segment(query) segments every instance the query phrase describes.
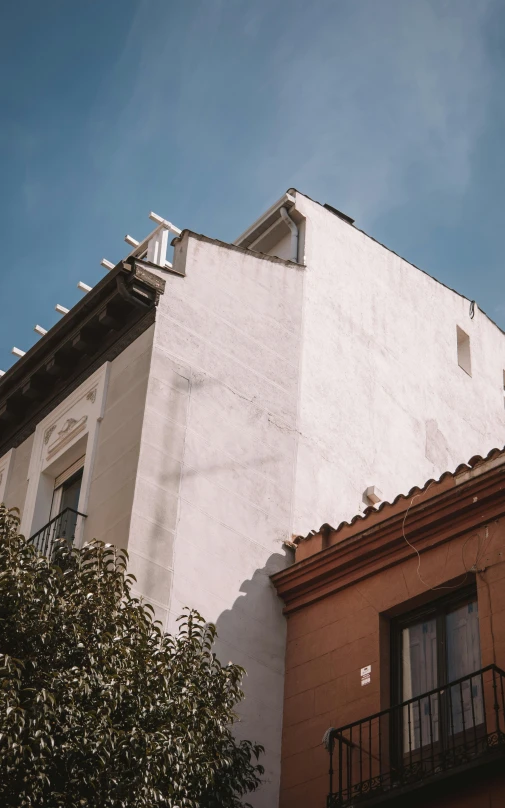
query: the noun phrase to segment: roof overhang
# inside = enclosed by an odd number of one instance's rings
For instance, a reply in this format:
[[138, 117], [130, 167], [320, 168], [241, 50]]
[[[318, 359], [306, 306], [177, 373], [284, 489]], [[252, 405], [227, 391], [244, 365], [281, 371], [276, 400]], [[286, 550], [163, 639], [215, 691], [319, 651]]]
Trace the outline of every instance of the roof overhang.
[[20, 359], [5, 373], [0, 382], [0, 456], [13, 447], [18, 445], [33, 432], [38, 422], [103, 363], [112, 359], [120, 353], [154, 322], [156, 306], [165, 286], [165, 281], [152, 271], [155, 267], [148, 262], [133, 257], [119, 263]]
[[[383, 571], [413, 559], [419, 559], [422, 554], [454, 540], [470, 537], [505, 516], [505, 462], [505, 450], [494, 449], [486, 458], [472, 458], [468, 464], [442, 476], [438, 482], [428, 482], [424, 489], [427, 497], [418, 499], [411, 488], [408, 497], [402, 496], [353, 525], [345, 525], [336, 530], [326, 525], [305, 540], [313, 544], [313, 550], [289, 567], [272, 575], [271, 579], [279, 595], [285, 602], [285, 613], [289, 613]], [[460, 559], [460, 570], [451, 567], [460, 581], [466, 580], [471, 570], [465, 566], [464, 545], [454, 557]], [[408, 512], [408, 542], [405, 537], [405, 525]], [[345, 530], [360, 525], [358, 530]]]
[[294, 189], [289, 189], [283, 196], [234, 241], [235, 246], [254, 249], [255, 244], [270, 232], [278, 225], [285, 227], [280, 215], [280, 210], [283, 206], [289, 210], [295, 206], [296, 200], [295, 196], [296, 192]]

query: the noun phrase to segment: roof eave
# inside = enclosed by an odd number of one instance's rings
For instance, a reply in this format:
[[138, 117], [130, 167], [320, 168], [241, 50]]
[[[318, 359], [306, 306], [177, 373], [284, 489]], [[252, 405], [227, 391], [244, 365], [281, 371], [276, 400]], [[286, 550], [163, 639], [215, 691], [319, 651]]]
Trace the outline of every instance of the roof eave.
[[280, 217], [279, 210], [285, 206], [288, 210], [295, 206], [296, 201], [295, 196], [296, 191], [293, 189], [288, 189], [288, 191], [245, 231], [233, 242], [233, 245], [247, 248], [259, 239]]

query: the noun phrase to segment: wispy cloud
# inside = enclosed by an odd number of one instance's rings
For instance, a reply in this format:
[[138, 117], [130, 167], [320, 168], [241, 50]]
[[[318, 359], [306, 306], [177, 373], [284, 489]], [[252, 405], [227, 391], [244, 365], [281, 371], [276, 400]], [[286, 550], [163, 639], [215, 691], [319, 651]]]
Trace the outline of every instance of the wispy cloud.
[[[277, 189], [293, 184], [310, 192], [325, 192], [368, 226], [380, 215], [420, 193], [458, 196], [464, 192], [470, 179], [473, 150], [486, 118], [489, 67], [483, 34], [493, 0], [426, 0], [410, 4], [402, 0], [365, 0], [347, 4], [321, 0], [313, 5], [301, 0], [245, 4], [230, 0], [193, 0], [191, 12], [178, 16], [160, 3], [140, 2], [117, 65], [104, 87], [96, 120], [106, 116], [110, 96], [117, 92], [118, 78], [135, 65], [135, 75], [127, 93], [123, 87], [120, 109], [111, 129], [109, 150], [98, 150], [111, 178], [165, 131], [175, 153], [166, 156], [167, 162], [202, 161], [210, 172], [217, 166], [225, 173], [228, 159], [240, 181], [271, 197], [274, 182]], [[196, 179], [187, 180], [193, 193]]]
[[[504, 49], [490, 31], [503, 29], [503, 4], [498, 0], [196, 0], [180, 4], [163, 0], [129, 0], [121, 5], [121, 17], [106, 4], [89, 4], [80, 12], [70, 4], [34, 20], [36, 0], [32, 0], [30, 39], [22, 12], [8, 30], [18, 32], [2, 53], [14, 79], [8, 86], [0, 143], [7, 158], [3, 179], [7, 186], [3, 216], [10, 252], [2, 292], [14, 298], [18, 278], [46, 278], [43, 288], [48, 300], [78, 277], [91, 281], [101, 273], [99, 258], [124, 255], [122, 237], [127, 230], [140, 237], [147, 231], [147, 212], [154, 208], [175, 222], [230, 240], [291, 184], [354, 215], [359, 225], [387, 240], [418, 263], [432, 269], [450, 285], [461, 288], [465, 272], [467, 293], [492, 309], [502, 297], [503, 164], [502, 153], [504, 106], [500, 77]], [[4, 318], [4, 334], [23, 320], [39, 319], [40, 291], [34, 293], [30, 310], [25, 296], [14, 321]], [[411, 224], [424, 214], [422, 248]], [[6, 353], [0, 363], [5, 368], [12, 358]], [[24, 238], [28, 224], [33, 238]]]
[[[335, 187], [336, 195], [361, 222], [370, 220], [421, 191], [461, 194], [469, 182], [473, 149], [482, 129], [487, 110], [490, 67], [485, 56], [484, 29], [492, 2], [465, 0], [406, 3], [401, 0], [380, 3], [364, 0], [355, 4], [326, 6], [326, 15], [320, 15], [318, 32], [302, 41], [294, 29], [285, 33], [277, 61], [278, 118], [285, 121], [286, 133], [299, 159], [293, 178], [302, 187], [322, 185]], [[272, 162], [283, 158], [280, 147], [268, 158], [265, 173], [270, 172]]]

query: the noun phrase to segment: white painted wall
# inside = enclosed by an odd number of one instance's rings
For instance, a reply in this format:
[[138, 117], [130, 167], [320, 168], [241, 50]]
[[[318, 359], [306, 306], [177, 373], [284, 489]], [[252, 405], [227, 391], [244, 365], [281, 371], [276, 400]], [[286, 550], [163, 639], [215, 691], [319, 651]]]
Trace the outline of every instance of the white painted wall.
[[35, 435], [31, 434], [20, 446], [11, 450], [11, 460], [9, 473], [4, 490], [4, 494], [2, 498], [5, 502], [6, 506], [10, 508], [18, 508], [22, 517], [28, 486], [28, 473]]
[[103, 416], [98, 436], [96, 453], [90, 473], [90, 488], [85, 525], [84, 541], [95, 539], [126, 548], [129, 535], [133, 500], [136, 481], [147, 388], [150, 369], [154, 326], [150, 326], [111, 362]]
[[[164, 627], [171, 631], [184, 606], [196, 607], [218, 626], [220, 655], [243, 665], [247, 671], [240, 734], [265, 745], [266, 785], [250, 799], [255, 808], [276, 808], [279, 777], [284, 657], [284, 619], [268, 576], [286, 563], [282, 540], [329, 522], [335, 525], [360, 511], [364, 489], [373, 484], [389, 499], [505, 442], [505, 410], [502, 390], [505, 355], [505, 336], [476, 308], [474, 320], [469, 318], [469, 303], [316, 203], [296, 193], [296, 209], [289, 212], [302, 224], [300, 256], [305, 255], [306, 269], [281, 260], [290, 246], [287, 228], [279, 227], [279, 243], [267, 246], [277, 259], [186, 233], [175, 249], [175, 266], [186, 269], [186, 277], [163, 273], [166, 283], [154, 326], [111, 363], [111, 375], [90, 492], [88, 532], [129, 547], [130, 569], [137, 577], [136, 591], [151, 600]], [[30, 437], [11, 457], [6, 499], [22, 507], [32, 442]], [[457, 363], [457, 325], [471, 337], [471, 378]]]
[[[54, 477], [81, 454], [86, 453], [85, 472], [89, 480], [89, 495], [84, 509], [87, 515], [83, 538], [84, 542], [93, 538], [123, 546], [127, 545], [143, 423], [154, 328], [152, 325], [109, 364], [106, 384], [99, 384], [94, 397], [84, 403], [87, 420], [84, 440], [73, 440], [54, 462], [57, 468], [48, 470], [34, 433], [9, 453], [10, 459], [8, 473], [2, 475], [0, 494], [9, 507], [17, 507], [21, 512], [23, 528], [28, 535], [49, 520]], [[39, 432], [42, 423], [51, 424], [57, 412], [65, 414], [74, 399], [78, 403], [85, 398], [93, 378], [100, 379], [106, 369], [103, 365], [37, 425]], [[33, 474], [32, 488], [38, 489], [42, 469], [47, 473], [47, 499], [42, 504], [39, 522], [34, 519], [34, 504], [29, 502], [30, 466]], [[98, 395], [104, 399], [95, 415], [100, 423], [92, 428], [96, 434], [96, 450], [87, 436], [93, 420], [91, 416]], [[0, 458], [0, 474], [4, 465], [4, 458]], [[75, 454], [75, 446], [83, 447]]]
[[[281, 540], [329, 522], [336, 524], [363, 509], [363, 490], [374, 484], [389, 499], [505, 441], [505, 413], [502, 384], [505, 361], [505, 336], [477, 309], [471, 321], [468, 302], [300, 193], [292, 215], [302, 224], [301, 254], [305, 255], [306, 268], [185, 233], [175, 252], [176, 267], [186, 269], [187, 277], [166, 276], [167, 286], [158, 308], [129, 549], [140, 592], [150, 597], [164, 626], [172, 631], [185, 604], [197, 608], [218, 626], [221, 654], [247, 668], [246, 698], [242, 711], [244, 735], [265, 744], [268, 784], [251, 799], [255, 808], [277, 805], [283, 679], [284, 623], [267, 575], [286, 563]], [[458, 366], [456, 326], [471, 336], [472, 378]], [[270, 253], [284, 257], [290, 238], [280, 226], [278, 243], [269, 243]]]
[[[293, 532], [303, 534], [327, 521], [334, 525], [355, 515], [363, 506], [362, 495], [367, 486], [376, 485], [389, 500], [477, 455], [505, 444], [505, 412], [502, 387], [505, 364], [505, 336], [476, 306], [473, 320], [469, 315], [469, 301], [447, 288], [316, 203], [297, 193], [296, 208], [306, 219], [305, 255], [306, 259], [298, 451]], [[471, 336], [472, 377], [458, 366], [456, 326]]]
[[250, 799], [256, 808], [272, 808], [277, 804], [280, 764], [285, 631], [282, 607], [268, 577], [287, 563], [283, 540], [290, 537], [295, 467], [303, 269], [284, 260], [260, 258], [257, 254], [185, 233], [173, 259], [178, 269], [185, 265], [186, 278], [165, 274], [166, 290], [159, 302], [129, 544], [130, 570], [136, 575], [138, 592], [148, 596], [167, 630], [176, 630], [176, 620], [185, 606], [196, 607], [206, 619], [217, 623], [220, 657], [243, 665], [247, 672], [239, 733], [264, 745], [267, 784]]

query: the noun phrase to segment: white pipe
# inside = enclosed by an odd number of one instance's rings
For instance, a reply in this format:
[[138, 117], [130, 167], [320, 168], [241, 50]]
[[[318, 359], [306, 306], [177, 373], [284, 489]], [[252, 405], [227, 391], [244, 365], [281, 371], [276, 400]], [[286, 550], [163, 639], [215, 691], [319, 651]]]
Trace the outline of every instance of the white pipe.
[[281, 217], [290, 229], [291, 233], [291, 255], [290, 260], [298, 263], [298, 247], [299, 233], [298, 228], [294, 221], [289, 217], [288, 211], [286, 207], [280, 207], [280, 213]]

